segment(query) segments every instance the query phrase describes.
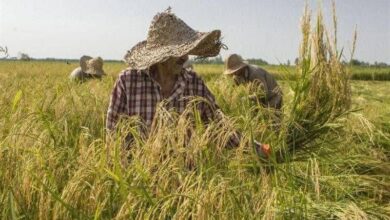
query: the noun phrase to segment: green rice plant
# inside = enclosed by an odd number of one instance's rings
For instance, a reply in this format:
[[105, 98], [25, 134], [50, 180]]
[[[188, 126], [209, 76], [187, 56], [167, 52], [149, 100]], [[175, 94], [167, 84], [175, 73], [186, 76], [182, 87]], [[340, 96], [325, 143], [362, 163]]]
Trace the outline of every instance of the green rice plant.
[[292, 101], [287, 129], [287, 136], [286, 140], [288, 147], [288, 151], [294, 152], [298, 149], [303, 150], [310, 150], [313, 144], [317, 139], [322, 137], [331, 131], [335, 131], [342, 126], [341, 120], [346, 118], [346, 115], [350, 112], [351, 102], [351, 92], [349, 80], [350, 75], [341, 61], [342, 52], [339, 52], [337, 48], [337, 24], [335, 12], [335, 6], [333, 11], [334, 29], [334, 40], [330, 41], [328, 33], [325, 28], [323, 22], [323, 17], [321, 11], [318, 14], [315, 28], [311, 30], [311, 16], [307, 6], [306, 6], [301, 25], [303, 39], [302, 39], [298, 69], [298, 78], [292, 88], [294, 92], [294, 96]]
[[[292, 161], [288, 163], [265, 163], [259, 160], [248, 143], [255, 139], [281, 147], [284, 141], [270, 128], [262, 111], [258, 111], [243, 98], [249, 94], [246, 87], [233, 87], [228, 80], [219, 75], [206, 81], [225, 115], [221, 120], [212, 122], [205, 127], [190, 107], [183, 115], [161, 109], [157, 113], [154, 127], [149, 138], [142, 138], [137, 129], [137, 120], [131, 119], [122, 122], [117, 136], [107, 137], [104, 128], [104, 115], [107, 109], [108, 95], [114, 83], [114, 78], [108, 77], [100, 81], [93, 81], [82, 84], [72, 83], [65, 80], [71, 68], [60, 63], [42, 63], [34, 62], [26, 64], [7, 63], [8, 67], [0, 66], [0, 72], [10, 72], [0, 75], [2, 79], [0, 101], [0, 209], [3, 216], [30, 219], [124, 219], [163, 218], [223, 219], [290, 218], [307, 219], [346, 218], [346, 216], [366, 217], [370, 219], [386, 219], [389, 215], [389, 165], [386, 148], [390, 142], [387, 138], [386, 130], [380, 135], [377, 109], [384, 110], [378, 115], [386, 116], [390, 101], [386, 96], [388, 85], [384, 82], [354, 83], [354, 106], [367, 106], [362, 114], [375, 120], [375, 126], [353, 112], [338, 136], [332, 136], [332, 142], [318, 141], [322, 148], [331, 149], [331, 156], [318, 153], [308, 155], [305, 159]], [[243, 138], [242, 144], [236, 149], [224, 149], [227, 136], [235, 130], [241, 131]], [[130, 151], [123, 149], [122, 144], [128, 133], [140, 136]], [[293, 97], [286, 83], [282, 82], [288, 108]], [[112, 76], [122, 67], [108, 64]], [[192, 135], [190, 140], [186, 139], [189, 129]]]
[[[138, 120], [132, 117], [120, 122], [117, 134], [111, 136], [107, 135], [104, 127], [109, 95], [118, 73], [125, 65], [118, 63], [105, 63], [105, 69], [109, 76], [99, 81], [89, 81], [82, 84], [68, 82], [68, 75], [77, 64], [35, 61], [30, 62], [0, 61], [0, 216], [5, 219], [261, 219], [390, 219], [389, 161], [390, 143], [390, 99], [388, 95], [389, 82], [352, 81], [351, 109], [362, 109], [348, 114], [346, 118], [336, 116], [341, 112], [350, 110], [345, 104], [338, 108], [333, 103], [347, 102], [347, 93], [337, 94], [336, 98], [316, 86], [322, 86], [337, 90], [322, 81], [334, 82], [318, 72], [320, 82], [311, 80], [316, 68], [312, 67], [304, 79], [297, 82], [300, 91], [289, 87], [290, 81], [279, 81], [283, 89], [285, 101], [284, 118], [279, 133], [272, 129], [267, 110], [248, 102], [249, 86], [234, 87], [231, 81], [222, 76], [222, 66], [199, 65], [195, 67], [213, 93], [224, 116], [205, 125], [200, 119], [195, 107], [199, 98], [182, 114], [159, 108], [148, 137], [140, 134]], [[326, 130], [320, 130], [312, 124], [324, 121], [318, 119], [307, 126], [305, 132], [320, 132], [314, 142], [308, 142], [293, 155], [285, 153], [294, 159], [283, 163], [260, 160], [250, 146], [254, 139], [267, 143], [276, 149], [285, 147], [288, 131], [303, 132], [294, 130], [293, 125], [306, 123], [303, 117], [314, 118], [309, 108], [300, 107], [300, 103], [307, 107], [312, 104], [332, 104], [324, 110], [313, 109], [323, 115], [333, 112], [325, 123]], [[242, 132], [242, 142], [236, 149], [228, 149], [224, 146], [228, 138], [235, 131]], [[128, 134], [132, 134], [136, 138], [130, 149], [123, 148], [123, 144]], [[323, 102], [305, 101], [308, 95], [323, 98]], [[335, 68], [322, 63], [322, 67], [317, 69]]]
[[351, 77], [352, 80], [362, 80], [366, 81], [370, 80], [375, 81], [389, 81], [390, 79], [390, 68], [386, 67], [352, 67], [352, 73], [353, 73]]

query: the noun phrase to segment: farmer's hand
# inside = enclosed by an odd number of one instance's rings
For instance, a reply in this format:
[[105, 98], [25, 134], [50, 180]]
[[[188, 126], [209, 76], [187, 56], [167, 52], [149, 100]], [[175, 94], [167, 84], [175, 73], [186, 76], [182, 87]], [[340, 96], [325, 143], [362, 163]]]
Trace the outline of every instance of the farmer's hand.
[[260, 157], [264, 159], [268, 159], [270, 157], [271, 153], [271, 149], [269, 145], [270, 144], [265, 144], [259, 143], [259, 142], [255, 140], [254, 142], [255, 146], [256, 152]]

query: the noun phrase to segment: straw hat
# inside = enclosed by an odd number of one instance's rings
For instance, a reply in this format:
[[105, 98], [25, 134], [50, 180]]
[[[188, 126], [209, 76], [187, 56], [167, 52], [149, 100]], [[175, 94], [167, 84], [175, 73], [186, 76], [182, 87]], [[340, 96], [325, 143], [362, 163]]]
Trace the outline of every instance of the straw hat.
[[91, 59], [90, 59], [86, 62], [87, 66], [87, 68], [84, 72], [92, 75], [99, 76], [106, 75], [104, 71], [103, 70], [103, 61], [101, 57], [96, 57]]
[[247, 61], [244, 61], [241, 56], [240, 56], [236, 54], [233, 54], [229, 55], [225, 62], [225, 69], [224, 74], [228, 74], [226, 75], [232, 74], [239, 70], [240, 70], [248, 65]]
[[85, 55], [83, 55], [80, 59], [80, 66], [83, 72], [87, 71], [87, 61], [92, 59], [92, 57]]
[[186, 55], [193, 55], [205, 57], [212, 57], [218, 55], [223, 44], [221, 43], [220, 38], [221, 33], [220, 30], [214, 30], [210, 32], [201, 32], [195, 31], [170, 11], [170, 7], [166, 11], [156, 14], [153, 19], [149, 28], [148, 35], [146, 40], [138, 43], [125, 55], [124, 60], [128, 63], [129, 67], [136, 69], [145, 69], [156, 63], [164, 62], [171, 57], [180, 57]]

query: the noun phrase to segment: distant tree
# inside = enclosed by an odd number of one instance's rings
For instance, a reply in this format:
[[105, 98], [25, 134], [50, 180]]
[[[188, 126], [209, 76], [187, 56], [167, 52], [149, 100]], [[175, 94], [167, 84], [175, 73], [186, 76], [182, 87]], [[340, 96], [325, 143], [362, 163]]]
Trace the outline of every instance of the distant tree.
[[363, 61], [355, 59], [353, 59], [349, 62], [351, 63], [348, 63], [348, 61], [344, 60], [342, 62], [343, 65], [347, 65], [349, 64], [355, 66], [359, 66], [370, 67], [370, 66], [375, 67], [389, 67], [390, 65], [384, 62], [380, 62], [376, 61], [375, 62], [371, 64], [368, 62]]
[[291, 65], [290, 60], [287, 60], [287, 66], [290, 66]]
[[260, 58], [249, 58], [251, 59], [247, 59], [247, 60], [250, 64], [259, 65], [266, 65], [270, 64], [266, 61]]
[[298, 57], [294, 60], [294, 64], [297, 65], [299, 64], [299, 58]]
[[18, 59], [24, 61], [30, 61], [31, 59], [29, 55], [28, 54], [19, 52], [18, 55]]
[[8, 52], [8, 48], [6, 47], [1, 47], [0, 45], [0, 54], [5, 54], [1, 57], [0, 58], [3, 59], [4, 59], [8, 57], [9, 56]]
[[386, 67], [390, 66], [389, 64], [382, 62], [375, 62], [375, 66], [378, 67]]
[[215, 63], [222, 64], [223, 62], [222, 56], [220, 55], [216, 57], [214, 61]]
[[360, 61], [356, 59], [352, 59], [351, 61], [351, 65], [358, 66], [362, 65], [361, 64], [361, 62]]
[[223, 61], [221, 56], [220, 55], [214, 58], [204, 58], [200, 57], [199, 59], [199, 57], [190, 59], [190, 63], [197, 64], [223, 64]]
[[351, 65], [358, 66], [368, 66], [371, 65], [367, 62], [361, 61], [356, 59], [352, 59], [351, 61]]

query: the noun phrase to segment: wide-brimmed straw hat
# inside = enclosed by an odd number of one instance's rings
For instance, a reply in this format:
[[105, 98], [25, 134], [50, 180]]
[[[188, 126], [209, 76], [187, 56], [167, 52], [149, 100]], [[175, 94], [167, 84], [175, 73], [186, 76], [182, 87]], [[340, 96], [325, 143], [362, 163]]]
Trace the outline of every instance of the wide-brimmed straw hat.
[[157, 14], [154, 17], [149, 28], [148, 35], [146, 40], [138, 43], [130, 50], [127, 53], [124, 58], [130, 68], [137, 69], [145, 69], [157, 63], [160, 63], [165, 61], [171, 57], [180, 57], [186, 55], [193, 55], [205, 57], [212, 57], [218, 55], [220, 50], [223, 45], [220, 40], [221, 33], [220, 30], [214, 30], [210, 32], [199, 32], [194, 30], [183, 21], [171, 12], [170, 8], [165, 11]]
[[106, 75], [103, 69], [103, 59], [100, 57], [97, 57], [87, 60], [86, 65], [87, 67], [85, 71], [84, 72], [92, 75], [99, 76]]
[[232, 74], [242, 69], [243, 68], [248, 66], [248, 62], [242, 59], [242, 57], [236, 54], [232, 54], [228, 56], [225, 62], [225, 69], [223, 73], [228, 75], [231, 74]]
[[85, 55], [84, 55], [80, 58], [80, 62], [79, 60], [81, 69], [83, 72], [87, 71], [87, 64], [88, 60], [91, 60], [92, 58], [92, 57]]

